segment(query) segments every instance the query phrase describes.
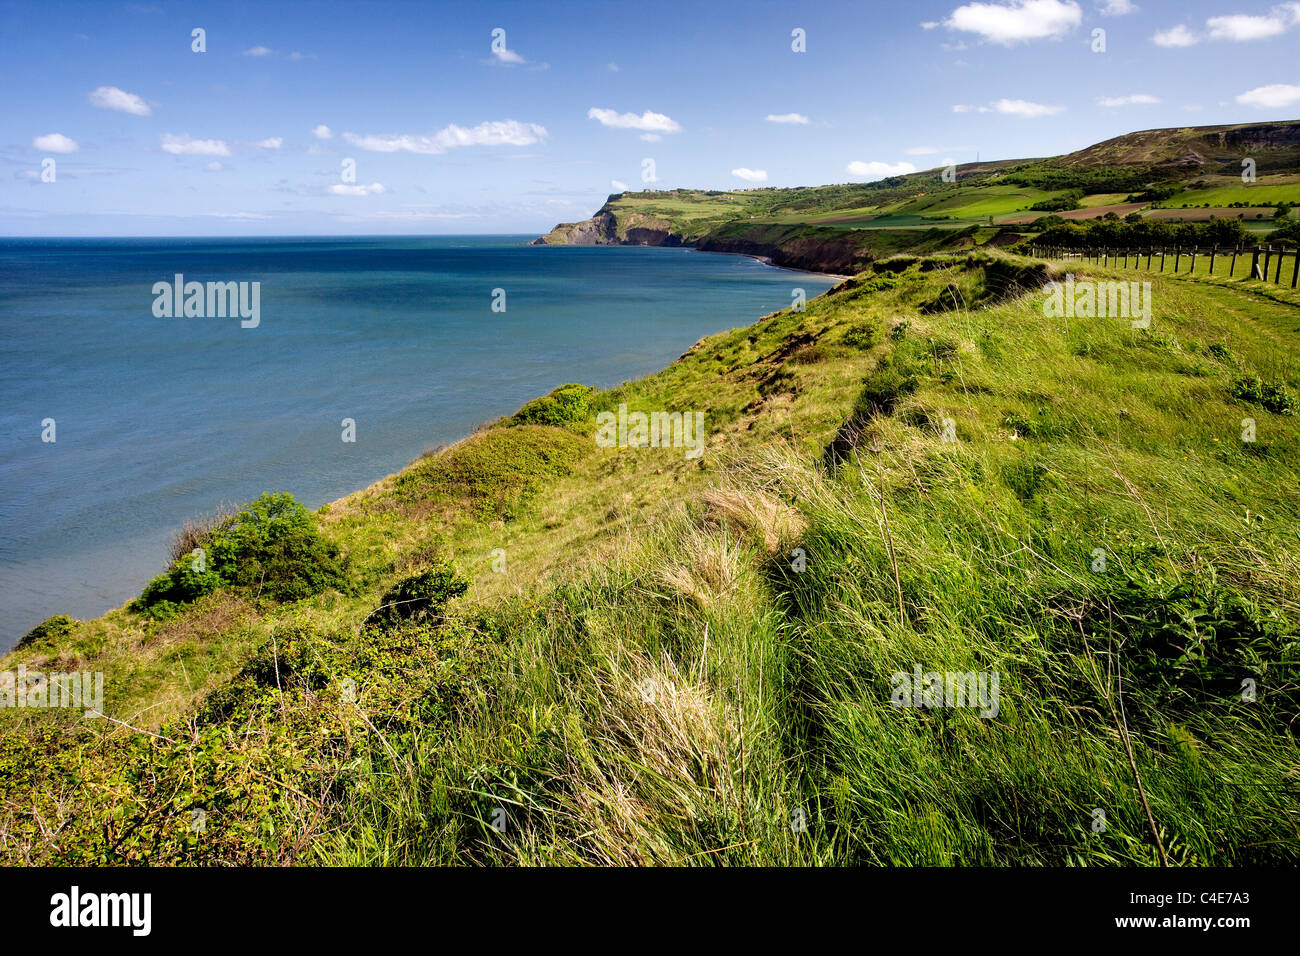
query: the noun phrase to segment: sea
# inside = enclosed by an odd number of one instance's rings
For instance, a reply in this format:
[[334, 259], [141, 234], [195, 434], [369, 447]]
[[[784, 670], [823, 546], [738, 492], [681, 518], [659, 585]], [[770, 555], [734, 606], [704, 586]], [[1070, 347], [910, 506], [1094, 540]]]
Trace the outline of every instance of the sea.
[[[662, 369], [704, 335], [751, 323], [766, 313], [791, 306], [794, 288], [812, 298], [834, 284], [829, 278], [775, 268], [751, 258], [670, 248], [532, 246], [521, 236], [206, 239], [0, 239], [0, 651], [52, 614], [95, 617], [137, 595], [151, 577], [165, 569], [169, 542], [184, 520], [273, 491], [287, 491], [313, 509], [398, 470], [423, 453], [570, 381], [605, 388]], [[243, 283], [245, 312], [190, 315], [173, 293], [176, 282], [206, 284], [189, 312], [207, 311], [206, 283]]]

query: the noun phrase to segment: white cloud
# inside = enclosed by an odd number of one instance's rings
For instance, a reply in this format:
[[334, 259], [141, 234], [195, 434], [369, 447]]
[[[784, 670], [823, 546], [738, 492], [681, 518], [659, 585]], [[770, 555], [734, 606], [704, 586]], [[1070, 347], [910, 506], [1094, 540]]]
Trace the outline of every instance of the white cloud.
[[1082, 10], [1074, 0], [1009, 0], [1005, 3], [973, 2], [956, 8], [942, 24], [947, 28], [976, 34], [987, 41], [1008, 46], [1040, 39], [1057, 39], [1079, 26], [1082, 20]]
[[810, 121], [807, 116], [796, 112], [791, 113], [777, 114], [768, 114], [765, 118], [767, 122], [782, 124], [788, 124], [807, 125]]
[[1255, 88], [1239, 95], [1235, 98], [1237, 103], [1259, 109], [1279, 109], [1289, 107], [1300, 102], [1300, 85], [1280, 84], [1274, 84]]
[[590, 108], [587, 114], [588, 118], [595, 119], [607, 127], [633, 129], [656, 133], [673, 133], [680, 132], [682, 127], [668, 116], [650, 111], [646, 111], [639, 115], [634, 113], [619, 113], [612, 109]]
[[262, 149], [279, 150], [284, 142], [282, 137], [270, 137], [253, 143], [257, 147]]
[[1065, 108], [1060, 106], [1040, 104], [1020, 99], [1004, 99], [996, 100], [988, 107], [981, 107], [980, 112], [994, 112], [1026, 118], [1036, 118], [1053, 115], [1063, 112]]
[[313, 128], [312, 132], [315, 137], [322, 140], [327, 140], [332, 138], [333, 134], [329, 127], [323, 124], [320, 124]]
[[766, 170], [755, 170], [743, 167], [731, 170], [731, 175], [751, 182], [763, 182], [767, 180], [768, 175]]
[[343, 134], [345, 140], [361, 149], [377, 152], [409, 152], [428, 155], [437, 155], [459, 147], [482, 145], [529, 145], [545, 139], [548, 134], [545, 128], [537, 124], [505, 120], [485, 122], [469, 129], [452, 124], [430, 136], [403, 134], [369, 134], [362, 136], [348, 131]]
[[166, 152], [173, 155], [187, 155], [230, 156], [230, 150], [223, 140], [212, 139], [202, 140], [192, 138], [189, 133], [179, 135], [161, 134], [161, 148]]
[[624, 182], [617, 180], [611, 180], [610, 185], [613, 190], [619, 193], [628, 191], [630, 187]]
[[135, 115], [146, 116], [151, 115], [151, 109], [141, 97], [112, 86], [100, 86], [88, 95], [89, 103], [98, 108], [125, 112]]
[[1283, 33], [1300, 21], [1300, 3], [1290, 2], [1273, 7], [1267, 15], [1257, 16], [1241, 14], [1211, 17], [1207, 19], [1206, 24], [1211, 39], [1243, 42], [1275, 36]]
[[79, 148], [77, 142], [59, 133], [50, 133], [33, 138], [32, 144], [34, 148], [46, 152], [66, 154], [75, 152]]
[[1107, 0], [1099, 11], [1104, 16], [1121, 16], [1137, 12], [1138, 8], [1131, 0]]
[[224, 169], [223, 163], [214, 160], [205, 165], [205, 169], [210, 172], [218, 172]]
[[847, 171], [854, 176], [871, 180], [876, 180], [891, 176], [897, 176], [916, 172], [916, 167], [911, 163], [904, 161], [892, 165], [887, 163], [876, 161], [869, 162], [853, 161], [848, 164]]
[[1152, 105], [1161, 103], [1160, 98], [1147, 94], [1132, 94], [1127, 96], [1111, 97], [1102, 97], [1097, 100], [1098, 105], [1109, 108], [1120, 107], [1130, 105]]
[[1166, 30], [1158, 31], [1153, 35], [1152, 40], [1158, 46], [1174, 48], [1191, 46], [1199, 43], [1199, 39], [1186, 25], [1180, 24]]
[[262, 57], [273, 55], [275, 51], [267, 47], [258, 45], [244, 51], [243, 56]]
[[976, 106], [964, 104], [957, 104], [952, 107], [952, 111], [956, 113], [963, 113], [977, 111], [981, 113], [998, 113], [1026, 118], [1036, 118], [1058, 114], [1064, 111], [1066, 107], [1060, 106], [1040, 104], [1025, 100], [1004, 98], [996, 101], [986, 106]]
[[[1267, 15], [1238, 14], [1210, 17], [1206, 19], [1207, 39], [1245, 42], [1277, 36], [1300, 24], [1300, 2], [1288, 2], [1272, 7]], [[1159, 31], [1152, 37], [1153, 42], [1162, 47], [1190, 47], [1204, 39], [1183, 23], [1167, 30]]]
[[378, 182], [367, 185], [363, 184], [333, 184], [327, 189], [330, 194], [341, 196], [366, 196], [382, 194], [386, 191], [384, 186]]
[[936, 21], [925, 21], [920, 24], [921, 28], [928, 31], [937, 28], [941, 24]]
[[659, 133], [643, 133], [638, 137], [642, 140], [648, 142], [656, 142], [661, 141], [662, 137]]

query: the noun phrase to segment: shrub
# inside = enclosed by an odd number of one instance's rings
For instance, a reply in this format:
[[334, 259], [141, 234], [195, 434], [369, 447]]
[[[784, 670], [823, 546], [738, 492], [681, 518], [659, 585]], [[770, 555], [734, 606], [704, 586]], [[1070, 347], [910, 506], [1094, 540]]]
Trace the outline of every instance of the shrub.
[[1183, 713], [1213, 700], [1226, 701], [1239, 694], [1243, 676], [1256, 676], [1273, 686], [1272, 696], [1286, 720], [1294, 711], [1298, 695], [1295, 682], [1297, 664], [1293, 626], [1277, 611], [1266, 609], [1221, 584], [1211, 568], [1171, 586], [1142, 569], [1135, 569], [1105, 590], [1102, 603], [1084, 615], [1099, 630], [1113, 630], [1120, 633], [1133, 686], [1155, 694], [1161, 705], [1173, 705]]
[[848, 327], [844, 333], [842, 339], [843, 343], [849, 347], [865, 351], [873, 347], [877, 341], [878, 329], [873, 323], [859, 322]]
[[191, 555], [195, 549], [206, 546], [219, 531], [233, 519], [235, 512], [227, 508], [222, 508], [212, 514], [186, 520], [179, 531], [175, 533], [171, 546], [170, 557], [173, 562], [178, 562]]
[[32, 629], [18, 641], [16, 647], [21, 648], [33, 645], [39, 642], [52, 642], [71, 633], [77, 622], [73, 619], [66, 615], [56, 615], [47, 619]]
[[162, 618], [170, 617], [179, 612], [182, 606], [218, 589], [224, 584], [220, 575], [210, 567], [202, 571], [196, 570], [197, 560], [187, 557], [175, 563], [167, 572], [152, 579], [136, 601], [132, 602], [132, 609], [147, 612], [153, 617]]
[[334, 587], [342, 588], [346, 583], [347, 563], [333, 544], [321, 537], [309, 512], [288, 493], [268, 493], [209, 527], [199, 538], [202, 555], [186, 553], [163, 574], [154, 578], [130, 607], [154, 617], [168, 617], [178, 612], [184, 605], [223, 587], [238, 588], [281, 601], [298, 600]]
[[1079, 201], [1083, 195], [1081, 190], [1071, 190], [1062, 195], [1042, 200], [1027, 207], [1032, 211], [1056, 212], [1061, 211], [1079, 209]]
[[1258, 405], [1275, 414], [1293, 415], [1297, 406], [1296, 400], [1284, 383], [1276, 382], [1265, 382], [1258, 376], [1242, 376], [1234, 379], [1229, 388], [1230, 394], [1236, 399]]
[[441, 562], [431, 570], [402, 580], [383, 595], [380, 605], [367, 617], [367, 623], [382, 627], [396, 625], [408, 620], [441, 623], [447, 602], [467, 592], [469, 582], [459, 577], [451, 563]]
[[1208, 346], [1207, 352], [1217, 360], [1226, 364], [1232, 364], [1234, 361], [1232, 354], [1226, 346], [1219, 343], [1215, 343]]
[[560, 386], [547, 395], [525, 404], [510, 420], [511, 425], [531, 424], [564, 427], [588, 424], [591, 417], [591, 398], [595, 390], [587, 386], [571, 383]]

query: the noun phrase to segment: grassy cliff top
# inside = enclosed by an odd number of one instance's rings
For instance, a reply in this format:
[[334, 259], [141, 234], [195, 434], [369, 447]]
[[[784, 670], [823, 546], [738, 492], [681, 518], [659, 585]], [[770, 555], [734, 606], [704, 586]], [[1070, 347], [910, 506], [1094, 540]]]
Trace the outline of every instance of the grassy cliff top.
[[[595, 241], [659, 241], [652, 233], [668, 233], [683, 244], [694, 244], [710, 237], [754, 230], [788, 238], [796, 228], [819, 237], [829, 231], [862, 233], [865, 241], [880, 241], [875, 231], [1017, 225], [1049, 212], [1032, 208], [1045, 204], [1084, 210], [1087, 216], [1147, 214], [1156, 208], [1231, 207], [1262, 209], [1284, 201], [1300, 206], [1300, 121], [1277, 122], [1140, 131], [1120, 136], [1069, 154], [1048, 158], [958, 164], [948, 182], [941, 167], [872, 182], [791, 188], [761, 188], [721, 191], [683, 189], [631, 191], [612, 195], [589, 223], [609, 216], [609, 236]], [[557, 225], [542, 241], [548, 244], [592, 241], [579, 222]], [[1166, 186], [1169, 196], [1126, 201], [1153, 186]], [[1242, 160], [1254, 160], [1256, 181], [1242, 182]], [[895, 242], [886, 254], [906, 245]]]
[[[43, 709], [0, 712], [0, 851], [7, 862], [956, 864], [1295, 864], [1300, 858], [1297, 768], [1300, 421], [1293, 415], [1300, 300], [1272, 285], [1151, 276], [1155, 317], [1147, 330], [1120, 319], [1048, 318], [1040, 286], [1058, 274], [1050, 263], [982, 253], [891, 259], [807, 305], [701, 341], [663, 372], [603, 393], [572, 385], [310, 517], [311, 528], [343, 556], [347, 581], [299, 600], [274, 600], [260, 587], [225, 584], [158, 620], [128, 608], [45, 634], [4, 661], [34, 671], [104, 671], [106, 721]], [[600, 446], [600, 414], [627, 411], [703, 413], [705, 449]], [[894, 705], [898, 678], [918, 671], [997, 675], [997, 712]], [[1076, 279], [1135, 277], [1075, 264]], [[274, 561], [301, 561], [300, 552], [271, 549]]]

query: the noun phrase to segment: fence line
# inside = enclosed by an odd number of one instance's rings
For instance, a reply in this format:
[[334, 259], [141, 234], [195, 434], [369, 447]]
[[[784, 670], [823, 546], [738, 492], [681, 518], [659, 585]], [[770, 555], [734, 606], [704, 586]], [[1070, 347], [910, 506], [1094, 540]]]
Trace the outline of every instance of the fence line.
[[[1286, 285], [1285, 261], [1290, 260], [1289, 276], [1291, 288], [1296, 288], [1300, 279], [1300, 249], [1264, 245], [1251, 247], [1236, 246], [1231, 248], [1169, 247], [1138, 249], [1126, 248], [1073, 249], [1055, 246], [1030, 246], [1031, 255], [1040, 258], [1088, 261], [1105, 266], [1127, 269], [1132, 258], [1132, 268], [1141, 268], [1144, 255], [1148, 271], [1165, 272], [1168, 258], [1172, 253], [1171, 275], [1183, 271], [1190, 275], [1194, 273], [1198, 256], [1209, 261], [1207, 274], [1213, 276], [1217, 266], [1219, 275], [1237, 279], [1238, 259], [1242, 260], [1240, 278], [1252, 278], [1280, 285]], [[1183, 259], [1188, 260], [1188, 267], [1183, 270]], [[1249, 267], [1244, 263], [1249, 255]]]

